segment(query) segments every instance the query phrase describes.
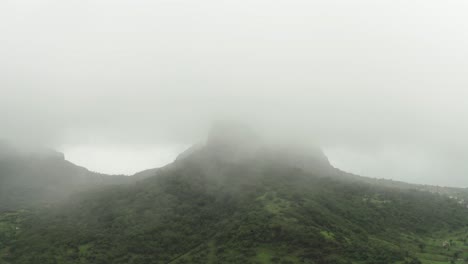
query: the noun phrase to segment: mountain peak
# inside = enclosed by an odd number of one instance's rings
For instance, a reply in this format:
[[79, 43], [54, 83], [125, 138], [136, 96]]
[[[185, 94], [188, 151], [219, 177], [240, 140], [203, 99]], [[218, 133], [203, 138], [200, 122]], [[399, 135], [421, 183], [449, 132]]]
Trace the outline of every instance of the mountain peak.
[[33, 146], [18, 144], [11, 143], [6, 141], [0, 140], [0, 158], [30, 158], [45, 159], [49, 159], [64, 160], [65, 158], [63, 153], [56, 151], [52, 149], [40, 146]]
[[260, 136], [248, 125], [238, 122], [228, 122], [224, 121], [214, 123], [207, 138], [205, 144], [197, 144], [192, 147], [178, 156], [177, 161], [181, 162], [185, 161], [198, 162], [205, 164], [214, 164], [213, 162], [220, 161], [223, 163], [235, 163], [237, 164], [255, 162], [259, 164], [274, 164], [278, 166], [302, 168], [307, 171], [315, 171], [334, 170], [322, 150], [314, 145], [306, 144], [298, 144], [291, 140], [274, 140], [264, 139]]
[[246, 124], [240, 122], [230, 121], [218, 121], [213, 124], [209, 133], [207, 141], [207, 146], [222, 146], [227, 147], [238, 146], [236, 147], [243, 146], [253, 144], [259, 141], [259, 138], [252, 128]]

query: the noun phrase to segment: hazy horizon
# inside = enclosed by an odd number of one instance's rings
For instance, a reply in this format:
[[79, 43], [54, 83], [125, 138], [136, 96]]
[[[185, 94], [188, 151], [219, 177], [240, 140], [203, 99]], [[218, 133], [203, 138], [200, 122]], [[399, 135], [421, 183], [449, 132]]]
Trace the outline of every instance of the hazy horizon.
[[16, 0], [0, 2], [0, 69], [3, 73], [0, 77], [0, 138], [15, 142], [46, 145], [64, 152], [71, 161], [100, 172], [129, 173], [170, 162], [181, 149], [203, 138], [210, 123], [220, 119], [246, 120], [265, 134], [316, 143], [323, 148], [333, 164], [340, 169], [367, 176], [421, 183], [468, 187], [468, 139], [468, 107], [465, 101], [468, 96], [468, 3], [464, 1], [346, 1], [336, 0], [300, 1], [221, 1], [203, 0], [196, 3], [185, 0], [168, 1], [118, 0], [77, 1], [47, 0]]

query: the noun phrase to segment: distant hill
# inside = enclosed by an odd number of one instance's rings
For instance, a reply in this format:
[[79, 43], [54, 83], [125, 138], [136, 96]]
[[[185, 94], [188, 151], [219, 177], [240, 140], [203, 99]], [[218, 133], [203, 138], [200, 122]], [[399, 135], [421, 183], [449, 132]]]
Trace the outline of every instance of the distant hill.
[[63, 154], [55, 151], [41, 148], [33, 149], [19, 149], [6, 143], [0, 143], [0, 211], [20, 209], [40, 205], [45, 205], [59, 202], [73, 193], [98, 186], [104, 185], [128, 183], [131, 178], [123, 176], [113, 176], [96, 173], [74, 164], [66, 160]]
[[[435, 191], [430, 188], [385, 180], [372, 179], [346, 173], [332, 167], [320, 149], [264, 142], [249, 131], [229, 125], [221, 125], [213, 130], [206, 142], [195, 146], [180, 155], [175, 162], [163, 168], [144, 172], [144, 178], [131, 184], [107, 187], [76, 194], [66, 203], [53, 207], [34, 210], [10, 212], [0, 215], [0, 249], [0, 262], [20, 264], [29, 263], [99, 264], [116, 263], [146, 264], [219, 263], [366, 263], [370, 264], [407, 263], [463, 263], [468, 251], [467, 237], [468, 210], [464, 204], [443, 192], [444, 188]], [[465, 189], [455, 189], [461, 196]]]

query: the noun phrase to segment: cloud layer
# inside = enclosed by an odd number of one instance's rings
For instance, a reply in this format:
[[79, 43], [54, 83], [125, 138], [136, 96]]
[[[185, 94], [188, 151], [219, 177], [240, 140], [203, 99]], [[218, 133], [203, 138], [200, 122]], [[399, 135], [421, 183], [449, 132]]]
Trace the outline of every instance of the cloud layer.
[[0, 109], [1, 137], [11, 140], [77, 148], [84, 145], [132, 148], [188, 144], [202, 138], [211, 121], [219, 119], [241, 119], [255, 125], [262, 133], [316, 142], [324, 147], [336, 166], [373, 176], [457, 186], [468, 186], [468, 166], [463, 162], [468, 156], [468, 107], [465, 102], [468, 97], [468, 4], [464, 1], [342, 1], [334, 0], [300, 1], [296, 0], [280, 1], [253, 0], [245, 1], [178, 0], [174, 1], [112, 0], [83, 1], [67, 0], [16, 0], [1, 2], [0, 7]]

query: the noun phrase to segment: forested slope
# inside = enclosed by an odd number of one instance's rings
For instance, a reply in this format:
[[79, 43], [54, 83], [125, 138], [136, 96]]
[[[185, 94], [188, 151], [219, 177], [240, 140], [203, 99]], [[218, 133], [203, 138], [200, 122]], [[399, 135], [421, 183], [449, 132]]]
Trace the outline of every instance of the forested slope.
[[[237, 137], [219, 138], [217, 134], [214, 138], [185, 152], [173, 163], [157, 171], [154, 176], [126, 185], [105, 187], [78, 194], [61, 206], [33, 211], [24, 211], [4, 216], [3, 225], [13, 227], [3, 238], [1, 255], [4, 263], [188, 263], [419, 263], [450, 263], [464, 257], [468, 209], [456, 200], [443, 194], [415, 188], [377, 184], [337, 170], [330, 165], [323, 153], [315, 149], [310, 152], [297, 149], [258, 144], [251, 138]], [[441, 248], [445, 239], [452, 240], [447, 248]]]

